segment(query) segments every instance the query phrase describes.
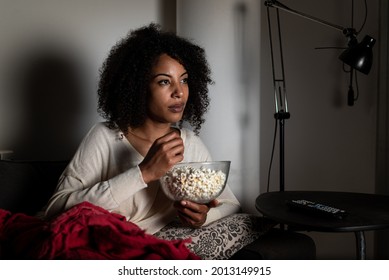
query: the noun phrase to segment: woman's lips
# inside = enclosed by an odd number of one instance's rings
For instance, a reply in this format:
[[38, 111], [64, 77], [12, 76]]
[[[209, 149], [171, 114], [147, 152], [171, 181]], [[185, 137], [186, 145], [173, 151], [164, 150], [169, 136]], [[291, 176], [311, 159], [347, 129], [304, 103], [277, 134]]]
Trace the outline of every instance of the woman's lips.
[[180, 104], [175, 104], [171, 106], [168, 107], [170, 111], [174, 112], [175, 113], [179, 113], [183, 112], [184, 108], [185, 108], [185, 104], [183, 103], [178, 103]]

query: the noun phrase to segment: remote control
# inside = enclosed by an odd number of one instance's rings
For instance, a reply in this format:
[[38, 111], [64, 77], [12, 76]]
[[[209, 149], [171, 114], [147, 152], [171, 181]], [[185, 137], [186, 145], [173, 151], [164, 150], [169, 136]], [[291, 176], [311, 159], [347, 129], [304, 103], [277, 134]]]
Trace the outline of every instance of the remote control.
[[327, 216], [336, 218], [341, 219], [347, 215], [347, 211], [340, 209], [334, 207], [311, 201], [302, 199], [298, 199], [300, 200], [288, 200], [286, 203], [292, 208], [301, 210], [313, 213], [314, 214], [321, 214]]

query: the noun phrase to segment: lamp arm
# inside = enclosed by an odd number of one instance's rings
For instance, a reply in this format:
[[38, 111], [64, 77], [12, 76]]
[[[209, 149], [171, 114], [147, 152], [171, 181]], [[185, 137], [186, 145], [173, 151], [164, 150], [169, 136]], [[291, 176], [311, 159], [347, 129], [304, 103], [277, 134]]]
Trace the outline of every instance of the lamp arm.
[[346, 28], [329, 22], [310, 15], [297, 11], [286, 6], [280, 2], [276, 0], [268, 0], [264, 2], [265, 6], [274, 8], [282, 10], [299, 16], [310, 20], [333, 28], [337, 30], [342, 32], [346, 37], [351, 37], [355, 36], [356, 32], [355, 29], [351, 28]]

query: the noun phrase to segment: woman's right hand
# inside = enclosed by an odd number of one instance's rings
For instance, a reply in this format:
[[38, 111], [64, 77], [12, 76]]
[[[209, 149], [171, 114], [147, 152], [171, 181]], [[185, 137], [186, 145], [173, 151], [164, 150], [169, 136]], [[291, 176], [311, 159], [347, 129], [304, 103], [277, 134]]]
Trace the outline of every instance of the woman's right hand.
[[161, 177], [175, 165], [183, 160], [184, 148], [183, 140], [182, 139], [177, 131], [173, 131], [157, 139], [153, 144], [146, 155], [143, 161], [138, 165], [142, 173], [143, 179], [146, 184], [152, 181], [157, 180]]

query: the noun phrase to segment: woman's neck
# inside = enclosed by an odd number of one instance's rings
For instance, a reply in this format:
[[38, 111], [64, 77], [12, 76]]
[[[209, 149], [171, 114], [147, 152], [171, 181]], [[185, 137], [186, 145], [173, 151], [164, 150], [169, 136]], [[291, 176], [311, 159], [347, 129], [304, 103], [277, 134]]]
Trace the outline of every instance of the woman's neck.
[[143, 126], [135, 128], [129, 127], [128, 132], [128, 134], [141, 140], [152, 144], [155, 140], [163, 136], [172, 131], [172, 128], [170, 124], [165, 125], [152, 125], [144, 124]]
[[130, 144], [137, 150], [139, 154], [145, 157], [155, 140], [165, 135], [174, 129], [169, 125], [164, 126], [160, 125], [161, 126], [156, 126], [144, 125], [140, 127], [134, 128], [129, 127], [126, 137]]

